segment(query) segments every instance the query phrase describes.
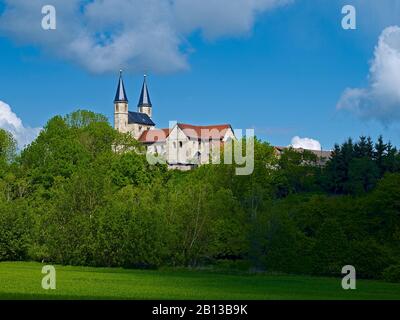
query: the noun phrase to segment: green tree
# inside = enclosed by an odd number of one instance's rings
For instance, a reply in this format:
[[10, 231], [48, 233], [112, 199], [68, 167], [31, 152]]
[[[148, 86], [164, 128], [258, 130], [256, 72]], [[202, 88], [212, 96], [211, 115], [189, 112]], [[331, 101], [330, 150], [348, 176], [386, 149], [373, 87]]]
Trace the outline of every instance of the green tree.
[[0, 177], [5, 174], [6, 166], [8, 165], [15, 159], [16, 153], [16, 141], [12, 135], [12, 134], [7, 131], [0, 128]]
[[348, 246], [346, 237], [339, 224], [335, 219], [327, 218], [317, 233], [315, 246], [313, 254], [313, 270], [315, 274], [326, 275], [331, 275], [331, 276], [340, 274], [343, 266], [346, 265], [346, 258], [348, 254]]
[[6, 202], [2, 199], [0, 199], [0, 261], [8, 261], [23, 260], [27, 258], [27, 254], [31, 243], [31, 220], [25, 201]]

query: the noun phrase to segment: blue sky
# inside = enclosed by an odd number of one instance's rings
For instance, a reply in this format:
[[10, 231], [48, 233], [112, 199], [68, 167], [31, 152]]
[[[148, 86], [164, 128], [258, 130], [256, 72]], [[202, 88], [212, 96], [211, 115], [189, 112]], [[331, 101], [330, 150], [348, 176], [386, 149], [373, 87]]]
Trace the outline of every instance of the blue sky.
[[[143, 55], [150, 54], [152, 59], [146, 57], [121, 59], [120, 66], [126, 70], [124, 77], [131, 110], [135, 110], [144, 72], [149, 74], [148, 83], [153, 106], [154, 119], [158, 127], [167, 127], [170, 120], [196, 124], [231, 123], [234, 128], [254, 128], [257, 136], [275, 145], [288, 145], [294, 136], [318, 140], [324, 149], [330, 149], [335, 142], [341, 142], [349, 136], [356, 138], [361, 135], [370, 135], [375, 138], [380, 134], [400, 147], [399, 101], [384, 90], [375, 93], [374, 89], [369, 89], [372, 78], [382, 79], [391, 65], [383, 66], [376, 76], [370, 73], [370, 67], [374, 62], [374, 51], [380, 36], [386, 27], [400, 24], [399, 1], [388, 0], [375, 7], [374, 1], [346, 1], [357, 8], [357, 30], [344, 30], [341, 26], [343, 1], [313, 1], [300, 0], [257, 10], [248, 29], [235, 26], [235, 21], [227, 19], [228, 31], [221, 25], [207, 28], [196, 14], [193, 19], [200, 21], [198, 26], [181, 26], [178, 33], [178, 49], [166, 58], [153, 52], [159, 50], [157, 39], [145, 39]], [[24, 127], [42, 127], [51, 116], [70, 113], [78, 108], [91, 110], [107, 115], [112, 123], [113, 105], [119, 67], [114, 64], [112, 52], [97, 66], [78, 54], [64, 55], [61, 51], [66, 43], [46, 42], [24, 29], [13, 30], [11, 21], [4, 4], [11, 1], [0, 0], [0, 53], [0, 101], [10, 106], [12, 110], [22, 121]], [[347, 88], [361, 88], [363, 93], [356, 96], [358, 105], [347, 105], [339, 110], [337, 106]], [[393, 64], [395, 71], [389, 76], [396, 77], [400, 72], [396, 59]], [[397, 42], [396, 31], [388, 37], [388, 44]], [[26, 25], [33, 23], [40, 25], [41, 14], [38, 21], [26, 17]], [[108, 23], [104, 23], [97, 28], [107, 32]], [[397, 43], [389, 57], [396, 58]]]

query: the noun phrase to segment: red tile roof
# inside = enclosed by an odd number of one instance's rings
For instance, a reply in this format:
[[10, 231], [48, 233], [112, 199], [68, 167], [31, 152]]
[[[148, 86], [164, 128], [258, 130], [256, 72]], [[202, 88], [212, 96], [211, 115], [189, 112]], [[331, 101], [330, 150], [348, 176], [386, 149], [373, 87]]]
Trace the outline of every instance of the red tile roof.
[[226, 133], [231, 127], [229, 124], [216, 125], [202, 126], [198, 126], [187, 124], [178, 123], [178, 126], [188, 137], [198, 139], [207, 140], [211, 139], [215, 140], [219, 140], [223, 139]]
[[[232, 127], [228, 124], [216, 125], [202, 126], [198, 126], [187, 124], [177, 123], [178, 127], [185, 133], [185, 135], [193, 139], [211, 140], [222, 140], [227, 132]], [[172, 129], [157, 129], [144, 131], [138, 139], [140, 142], [147, 143], [164, 142], [169, 135]]]
[[138, 140], [141, 142], [146, 143], [164, 142], [170, 133], [170, 129], [154, 129], [152, 130], [147, 130], [142, 133]]

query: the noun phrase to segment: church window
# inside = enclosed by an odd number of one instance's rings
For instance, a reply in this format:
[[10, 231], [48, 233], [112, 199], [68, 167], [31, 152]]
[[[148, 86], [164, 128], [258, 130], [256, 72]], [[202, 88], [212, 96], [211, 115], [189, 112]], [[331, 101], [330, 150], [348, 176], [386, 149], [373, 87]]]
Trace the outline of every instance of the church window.
[[180, 148], [184, 147], [183, 146], [183, 142], [181, 140], [179, 143]]

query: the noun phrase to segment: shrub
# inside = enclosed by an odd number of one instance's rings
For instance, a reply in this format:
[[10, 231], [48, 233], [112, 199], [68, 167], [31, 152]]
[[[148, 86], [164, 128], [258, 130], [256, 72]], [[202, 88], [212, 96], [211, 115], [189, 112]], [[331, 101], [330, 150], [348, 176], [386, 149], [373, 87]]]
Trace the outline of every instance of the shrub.
[[396, 264], [398, 265], [393, 265], [387, 268], [383, 271], [383, 279], [386, 281], [391, 282], [395, 282], [400, 283], [400, 264]]
[[314, 268], [314, 274], [321, 275], [335, 276], [340, 274], [343, 264], [344, 266], [348, 248], [346, 236], [338, 222], [335, 219], [327, 218], [317, 233], [316, 242], [314, 249], [314, 260], [313, 264]]
[[0, 204], [0, 261], [24, 260], [27, 256], [30, 240], [30, 230], [29, 226], [30, 224], [28, 216], [25, 209], [21, 206], [17, 205]]
[[356, 268], [357, 272], [357, 276], [361, 278], [373, 278], [378, 279], [382, 274], [383, 270], [389, 266], [393, 262], [389, 254], [385, 250], [385, 248], [377, 244], [375, 240], [369, 239], [364, 240], [352, 241], [350, 245], [350, 250], [348, 264], [352, 265]]
[[218, 270], [225, 272], [248, 272], [251, 268], [251, 262], [247, 260], [234, 260], [222, 259], [217, 261], [215, 265], [215, 269]]

